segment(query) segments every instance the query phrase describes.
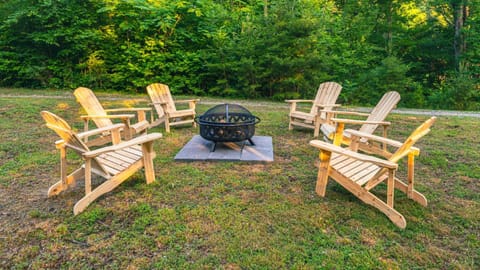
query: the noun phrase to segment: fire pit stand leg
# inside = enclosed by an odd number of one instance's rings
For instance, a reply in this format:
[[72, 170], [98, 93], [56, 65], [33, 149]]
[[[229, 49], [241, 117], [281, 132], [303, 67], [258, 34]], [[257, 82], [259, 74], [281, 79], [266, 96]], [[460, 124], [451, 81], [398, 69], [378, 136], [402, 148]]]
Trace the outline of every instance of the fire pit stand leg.
[[251, 139], [250, 137], [248, 140], [251, 145], [254, 146], [255, 146], [255, 145]]
[[210, 152], [215, 152], [216, 148], [217, 142], [214, 142], [213, 147]]

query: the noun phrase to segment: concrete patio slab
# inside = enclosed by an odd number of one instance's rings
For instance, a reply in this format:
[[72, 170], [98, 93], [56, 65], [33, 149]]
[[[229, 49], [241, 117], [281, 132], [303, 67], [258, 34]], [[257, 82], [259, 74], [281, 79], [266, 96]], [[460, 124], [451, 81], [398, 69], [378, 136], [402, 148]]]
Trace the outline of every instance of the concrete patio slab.
[[242, 151], [243, 142], [237, 143], [230, 142], [228, 143], [217, 143], [215, 151], [213, 152], [214, 143], [204, 139], [199, 135], [195, 135], [177, 154], [174, 159], [178, 161], [238, 161], [261, 162], [273, 162], [273, 149], [272, 138], [268, 136], [254, 136], [251, 138], [255, 145], [250, 145], [248, 141], [245, 144]]

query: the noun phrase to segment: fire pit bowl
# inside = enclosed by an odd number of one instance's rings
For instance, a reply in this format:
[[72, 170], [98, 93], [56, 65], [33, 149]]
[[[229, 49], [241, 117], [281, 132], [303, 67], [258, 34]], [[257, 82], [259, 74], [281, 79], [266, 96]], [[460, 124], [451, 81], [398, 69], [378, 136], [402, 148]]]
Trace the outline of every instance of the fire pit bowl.
[[248, 140], [252, 146], [254, 144], [251, 139], [255, 132], [255, 124], [261, 122], [259, 118], [253, 115], [245, 107], [235, 104], [221, 104], [216, 106], [215, 106], [208, 110], [202, 115], [195, 118], [195, 122], [199, 124], [201, 137], [207, 140], [212, 141], [216, 144], [218, 142], [239, 142]]

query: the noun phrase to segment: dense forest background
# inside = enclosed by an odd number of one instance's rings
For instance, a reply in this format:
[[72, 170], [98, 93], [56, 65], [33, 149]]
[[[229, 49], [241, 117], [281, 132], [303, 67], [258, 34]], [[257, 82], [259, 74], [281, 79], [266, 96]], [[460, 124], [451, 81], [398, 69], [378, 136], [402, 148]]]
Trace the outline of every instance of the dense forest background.
[[170, 85], [175, 94], [265, 98], [280, 100], [288, 98], [312, 98], [320, 82], [331, 80], [341, 83], [344, 87], [341, 97], [343, 103], [361, 105], [374, 105], [385, 91], [396, 90], [403, 96], [401, 106], [409, 107], [480, 110], [480, 0], [391, 0], [355, 1], [335, 0], [189, 0], [0, 0], [0, 86], [14, 87], [71, 89], [82, 86], [98, 89], [143, 92], [149, 83], [162, 82]]

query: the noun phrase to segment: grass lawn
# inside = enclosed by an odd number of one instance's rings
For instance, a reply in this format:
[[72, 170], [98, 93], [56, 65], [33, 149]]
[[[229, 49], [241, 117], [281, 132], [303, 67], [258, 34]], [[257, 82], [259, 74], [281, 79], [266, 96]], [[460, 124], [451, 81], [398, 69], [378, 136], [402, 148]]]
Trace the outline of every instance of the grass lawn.
[[[479, 118], [439, 117], [432, 129], [417, 145], [422, 151], [416, 162], [416, 188], [430, 200], [426, 208], [410, 200], [402, 192], [396, 192], [395, 207], [407, 220], [407, 229], [400, 230], [379, 211], [363, 203], [333, 181], [329, 182], [325, 199], [317, 196], [314, 190], [317, 171], [315, 164], [319, 152], [309, 145], [313, 132], [305, 130], [288, 131], [288, 107], [282, 103], [239, 101], [263, 120], [256, 128], [256, 135], [273, 136], [275, 162], [267, 164], [224, 162], [174, 162], [173, 157], [199, 130], [191, 127], [172, 128], [171, 134], [165, 134], [163, 126], [151, 131], [164, 133], [164, 138], [154, 144], [158, 156], [155, 160], [156, 182], [147, 186], [142, 171], [136, 174], [116, 189], [92, 203], [81, 215], [73, 216], [72, 207], [84, 192], [82, 183], [72, 190], [52, 198], [45, 197], [48, 187], [57, 181], [59, 176], [59, 157], [53, 143], [59, 138], [45, 126], [38, 112], [48, 110], [59, 115], [80, 130], [83, 124], [79, 116], [82, 112], [71, 94], [49, 92], [48, 97], [0, 97], [0, 269], [152, 269], [212, 269], [480, 269], [480, 137]], [[389, 136], [400, 141], [428, 117], [393, 114], [387, 119], [393, 123]], [[106, 93], [98, 96], [106, 107], [143, 106], [147, 105], [146, 95], [129, 95], [134, 101], [109, 99]], [[207, 99], [199, 103], [197, 112], [201, 114], [215, 104], [223, 103], [221, 99]], [[73, 153], [70, 157], [72, 170], [82, 162]], [[32, 95], [46, 93], [21, 90], [21, 94]], [[396, 174], [405, 178], [405, 163]], [[8, 94], [19, 94], [13, 90], [4, 90]]]

